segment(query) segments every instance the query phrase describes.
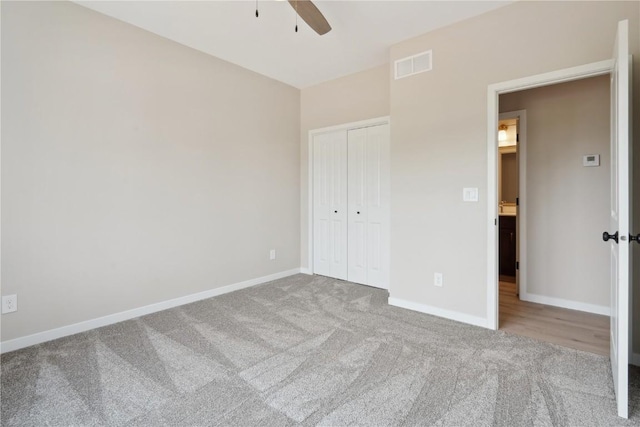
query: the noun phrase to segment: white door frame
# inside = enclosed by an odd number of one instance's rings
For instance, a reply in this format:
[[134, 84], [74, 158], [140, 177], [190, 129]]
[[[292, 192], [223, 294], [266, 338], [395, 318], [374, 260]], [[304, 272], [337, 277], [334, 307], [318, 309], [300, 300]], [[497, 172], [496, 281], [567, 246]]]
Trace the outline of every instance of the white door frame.
[[[487, 108], [487, 151], [488, 155], [487, 170], [488, 175], [487, 198], [487, 313], [487, 325], [489, 329], [497, 330], [499, 325], [498, 312], [499, 307], [498, 300], [498, 209], [497, 168], [498, 142], [499, 95], [512, 92], [577, 80], [611, 73], [614, 61], [610, 59], [602, 61], [508, 81], [488, 85]], [[520, 281], [526, 280], [521, 270]]]
[[[516, 146], [518, 163], [517, 167], [518, 175], [518, 202], [516, 208], [517, 216], [516, 227], [516, 260], [518, 263], [518, 267], [516, 271], [516, 287], [517, 293], [521, 296], [526, 293], [526, 273], [527, 269], [526, 260], [527, 260], [526, 253], [526, 193], [526, 157], [527, 127], [526, 110], [516, 110], [499, 114], [499, 120], [512, 119], [518, 119], [518, 141]], [[499, 221], [498, 219], [497, 231], [499, 234]], [[500, 189], [496, 188], [497, 195]]]
[[314, 222], [313, 211], [313, 140], [314, 136], [325, 133], [339, 131], [347, 131], [366, 127], [370, 127], [379, 125], [390, 124], [390, 115], [381, 117], [354, 122], [340, 124], [338, 125], [310, 130], [308, 133], [308, 214], [307, 222], [308, 248], [308, 270], [310, 274], [314, 274], [314, 254], [313, 249], [314, 245], [313, 220]]

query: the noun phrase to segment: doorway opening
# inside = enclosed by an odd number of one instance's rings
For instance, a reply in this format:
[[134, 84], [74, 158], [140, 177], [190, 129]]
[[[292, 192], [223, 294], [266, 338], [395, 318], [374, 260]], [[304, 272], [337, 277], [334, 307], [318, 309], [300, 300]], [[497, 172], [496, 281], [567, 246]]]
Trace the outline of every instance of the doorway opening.
[[[490, 222], [487, 226], [488, 239], [487, 310], [487, 323], [489, 328], [498, 329], [498, 231], [497, 227], [499, 202], [498, 197], [498, 175], [497, 171], [498, 145], [499, 98], [506, 94], [578, 80], [596, 76], [607, 75], [611, 73], [612, 67], [612, 61], [608, 60], [586, 65], [511, 81], [490, 85], [488, 89], [488, 133], [487, 137], [488, 167], [488, 182], [487, 205]], [[526, 282], [527, 256], [526, 252], [521, 250], [519, 259], [520, 293], [523, 294], [523, 286]], [[526, 186], [522, 185], [520, 189], [520, 208], [526, 208]], [[520, 155], [519, 175], [525, 176], [527, 161]], [[522, 240], [527, 240], [527, 226], [521, 229], [518, 237]], [[525, 141], [520, 141], [521, 154], [525, 145]], [[525, 123], [520, 119], [520, 126], [524, 127]], [[508, 111], [517, 110], [513, 108]]]
[[499, 253], [498, 261], [499, 271], [499, 281], [513, 284], [515, 294], [519, 294], [518, 235], [520, 215], [518, 211], [519, 199], [519, 148], [521, 136], [524, 140], [525, 134], [521, 122], [526, 124], [526, 110], [505, 113], [501, 113], [498, 125], [498, 159], [497, 163], [498, 171], [498, 217], [499, 241], [498, 247]]
[[[610, 193], [609, 128], [609, 77], [605, 75], [504, 94], [499, 97], [499, 111], [514, 108], [518, 110], [500, 114], [498, 125], [498, 207], [499, 327], [504, 331], [543, 340], [568, 347], [603, 355], [609, 353], [609, 267], [601, 261], [608, 258], [608, 249], [596, 231], [608, 222]], [[577, 247], [567, 246], [562, 242], [573, 242]]]
[[[609, 71], [604, 64], [593, 64], [590, 71], [567, 78], [551, 79], [528, 86], [523, 85], [496, 93], [492, 152], [495, 192], [491, 208], [495, 221], [492, 231], [495, 258], [492, 263], [495, 273], [489, 285], [495, 289], [495, 328], [603, 355], [609, 352], [609, 314], [608, 269], [598, 261], [607, 257], [606, 249], [597, 238], [597, 228], [607, 221], [609, 194]], [[595, 168], [583, 167], [582, 159], [595, 157], [600, 161]], [[564, 239], [578, 242], [578, 249], [562, 246]], [[588, 289], [588, 282], [602, 285], [597, 289]], [[585, 241], [586, 229], [594, 233]], [[600, 105], [600, 111], [586, 106]], [[589, 271], [599, 264], [597, 272]]]

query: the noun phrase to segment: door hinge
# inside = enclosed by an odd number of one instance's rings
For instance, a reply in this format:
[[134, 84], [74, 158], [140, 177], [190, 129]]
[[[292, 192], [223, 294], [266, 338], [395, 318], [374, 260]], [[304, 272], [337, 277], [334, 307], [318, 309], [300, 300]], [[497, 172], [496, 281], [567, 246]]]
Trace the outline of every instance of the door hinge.
[[497, 226], [497, 218], [494, 218], [494, 225]]
[[516, 136], [516, 142], [519, 142], [519, 132]]
[[519, 261], [516, 261], [516, 270], [519, 270]]
[[519, 206], [519, 197], [517, 197], [516, 200], [516, 206]]

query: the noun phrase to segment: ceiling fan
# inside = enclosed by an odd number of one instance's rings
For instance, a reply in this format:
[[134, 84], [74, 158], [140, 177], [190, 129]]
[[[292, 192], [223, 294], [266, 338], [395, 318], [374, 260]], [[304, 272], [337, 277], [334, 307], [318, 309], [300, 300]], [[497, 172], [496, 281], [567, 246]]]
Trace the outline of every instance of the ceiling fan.
[[[326, 19], [316, 6], [312, 2], [311, 0], [288, 0], [288, 3], [293, 7], [296, 12], [296, 22], [295, 31], [298, 32], [297, 20], [297, 16], [300, 16], [314, 31], [320, 35], [324, 35], [330, 31], [331, 27]], [[258, 0], [256, 0], [256, 9], [255, 16], [259, 18], [258, 4]]]
[[[297, 14], [319, 35], [323, 35], [330, 31], [331, 27], [326, 19], [317, 7], [309, 0], [288, 0], [289, 4], [295, 9]], [[296, 32], [297, 30], [297, 24], [296, 26]]]

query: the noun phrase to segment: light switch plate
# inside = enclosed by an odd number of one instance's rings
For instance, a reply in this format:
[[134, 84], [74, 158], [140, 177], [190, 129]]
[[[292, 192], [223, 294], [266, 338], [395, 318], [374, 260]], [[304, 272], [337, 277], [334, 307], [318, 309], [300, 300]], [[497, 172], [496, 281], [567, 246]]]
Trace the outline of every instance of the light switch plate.
[[478, 200], [478, 188], [463, 188], [463, 201], [470, 202], [477, 202]]

